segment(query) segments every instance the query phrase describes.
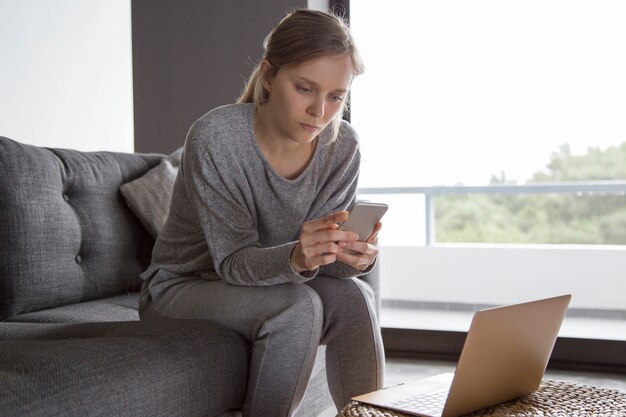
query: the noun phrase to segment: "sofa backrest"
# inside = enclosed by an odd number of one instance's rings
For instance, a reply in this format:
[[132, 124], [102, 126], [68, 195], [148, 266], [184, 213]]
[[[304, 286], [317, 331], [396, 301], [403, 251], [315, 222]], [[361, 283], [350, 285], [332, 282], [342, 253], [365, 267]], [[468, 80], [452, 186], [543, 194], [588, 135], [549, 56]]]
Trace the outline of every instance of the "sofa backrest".
[[162, 155], [103, 152], [83, 152], [61, 149], [51, 149], [22, 144], [0, 136], [0, 321], [18, 314], [139, 290], [141, 282], [138, 276], [148, 266], [154, 241], [125, 204], [119, 192], [119, 186], [140, 176], [160, 162]]

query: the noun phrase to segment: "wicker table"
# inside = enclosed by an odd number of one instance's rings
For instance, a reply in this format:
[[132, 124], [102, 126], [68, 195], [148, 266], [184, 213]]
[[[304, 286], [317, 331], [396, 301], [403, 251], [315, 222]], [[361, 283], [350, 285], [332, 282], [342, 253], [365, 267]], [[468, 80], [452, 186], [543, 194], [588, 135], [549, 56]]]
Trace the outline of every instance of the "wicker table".
[[[577, 417], [590, 416], [613, 417], [626, 417], [626, 393], [616, 390], [564, 382], [545, 380], [537, 391], [524, 397], [473, 413], [467, 416], [500, 417], [528, 417], [532, 416], [559, 417]], [[344, 417], [410, 417], [409, 415], [389, 410], [385, 410], [357, 402], [351, 402], [340, 412], [339, 416]]]

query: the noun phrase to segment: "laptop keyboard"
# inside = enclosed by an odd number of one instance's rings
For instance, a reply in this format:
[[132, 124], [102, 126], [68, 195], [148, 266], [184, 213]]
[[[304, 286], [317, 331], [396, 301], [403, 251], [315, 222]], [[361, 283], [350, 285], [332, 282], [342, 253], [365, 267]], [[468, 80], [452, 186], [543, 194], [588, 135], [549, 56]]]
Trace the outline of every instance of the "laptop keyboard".
[[404, 398], [404, 399], [389, 403], [389, 406], [397, 409], [401, 409], [410, 412], [416, 412], [422, 414], [440, 414], [443, 410], [449, 390], [444, 390], [428, 394], [421, 394], [414, 396]]

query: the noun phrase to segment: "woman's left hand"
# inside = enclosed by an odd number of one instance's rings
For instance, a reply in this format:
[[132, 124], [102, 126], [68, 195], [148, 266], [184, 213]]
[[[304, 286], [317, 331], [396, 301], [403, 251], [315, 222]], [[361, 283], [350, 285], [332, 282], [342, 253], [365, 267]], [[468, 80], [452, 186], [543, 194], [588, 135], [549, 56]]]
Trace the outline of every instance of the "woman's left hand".
[[370, 236], [364, 241], [341, 241], [337, 244], [344, 250], [336, 254], [336, 259], [360, 271], [367, 269], [375, 260], [379, 252], [378, 239], [378, 233], [382, 227], [382, 223], [378, 222]]

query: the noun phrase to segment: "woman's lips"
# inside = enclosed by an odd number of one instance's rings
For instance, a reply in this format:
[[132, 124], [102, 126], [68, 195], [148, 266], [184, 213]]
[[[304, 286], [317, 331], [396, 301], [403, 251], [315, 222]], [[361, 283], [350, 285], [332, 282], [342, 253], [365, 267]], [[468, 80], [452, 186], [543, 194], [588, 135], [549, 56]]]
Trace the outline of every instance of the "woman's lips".
[[306, 124], [304, 123], [300, 123], [300, 126], [305, 130], [309, 132], [313, 133], [319, 130], [319, 128], [315, 126]]

